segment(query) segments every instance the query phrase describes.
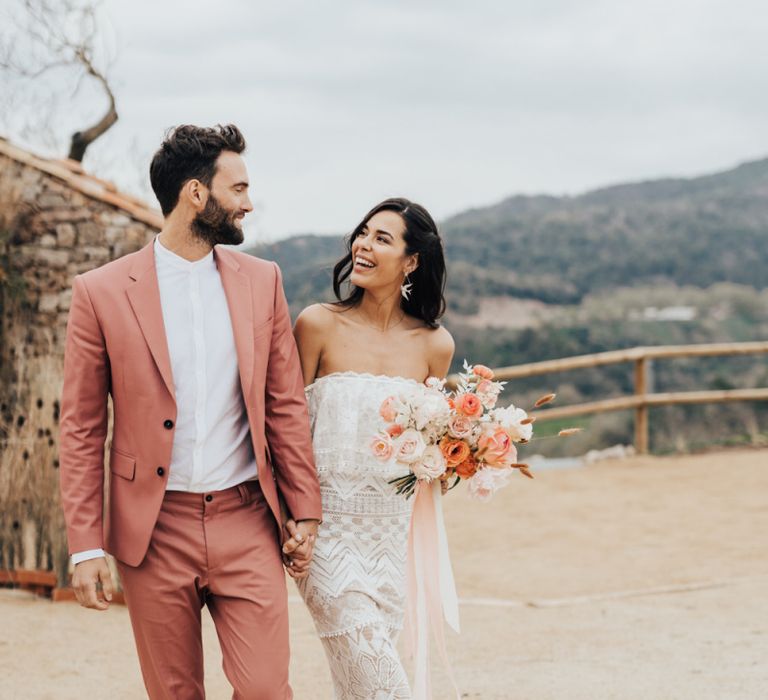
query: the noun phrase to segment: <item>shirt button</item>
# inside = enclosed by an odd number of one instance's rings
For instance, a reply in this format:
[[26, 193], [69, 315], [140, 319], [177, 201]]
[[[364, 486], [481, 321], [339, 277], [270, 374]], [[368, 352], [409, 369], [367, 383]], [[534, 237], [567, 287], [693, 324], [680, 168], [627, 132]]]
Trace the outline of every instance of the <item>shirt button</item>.
[[157, 471], [158, 476], [162, 477], [163, 476], [164, 476], [165, 471], [163, 467], [158, 467], [156, 471]]
[[172, 420], [168, 419], [169, 420], [165, 420], [163, 424], [166, 429], [172, 429], [174, 424]]
[[208, 502], [210, 502], [213, 500], [213, 496], [209, 494], [205, 496], [205, 500]]

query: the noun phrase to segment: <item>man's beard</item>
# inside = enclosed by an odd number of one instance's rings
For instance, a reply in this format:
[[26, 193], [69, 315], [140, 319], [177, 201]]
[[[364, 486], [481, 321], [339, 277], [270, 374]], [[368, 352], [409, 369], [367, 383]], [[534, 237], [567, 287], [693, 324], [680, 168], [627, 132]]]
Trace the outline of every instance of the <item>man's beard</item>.
[[243, 231], [235, 222], [235, 213], [225, 209], [213, 195], [209, 193], [209, 198], [203, 211], [196, 215], [191, 224], [192, 231], [198, 238], [212, 246], [219, 244], [234, 245], [242, 243], [244, 239]]

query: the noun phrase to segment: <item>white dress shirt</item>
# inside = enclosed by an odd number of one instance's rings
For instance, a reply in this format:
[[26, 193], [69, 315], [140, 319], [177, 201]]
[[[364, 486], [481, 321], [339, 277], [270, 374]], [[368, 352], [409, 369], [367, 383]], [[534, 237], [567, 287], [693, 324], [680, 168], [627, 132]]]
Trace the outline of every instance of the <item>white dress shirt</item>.
[[[212, 251], [202, 259], [191, 262], [166, 249], [156, 237], [154, 248], [162, 312], [171, 363], [177, 413], [167, 489], [197, 493], [220, 490], [257, 478], [257, 468], [241, 386], [233, 330], [226, 297]], [[99, 549], [72, 554], [73, 564], [103, 555], [103, 551]]]

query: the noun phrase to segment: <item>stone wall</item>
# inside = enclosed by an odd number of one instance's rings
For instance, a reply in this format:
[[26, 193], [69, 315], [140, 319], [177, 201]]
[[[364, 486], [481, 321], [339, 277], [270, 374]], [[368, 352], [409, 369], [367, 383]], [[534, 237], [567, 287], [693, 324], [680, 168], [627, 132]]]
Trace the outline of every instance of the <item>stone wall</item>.
[[34, 356], [47, 352], [62, 352], [65, 327], [71, 296], [71, 286], [74, 276], [141, 248], [157, 233], [155, 229], [111, 205], [91, 198], [49, 174], [0, 155], [0, 205], [4, 210], [0, 215], [7, 223], [8, 230], [5, 253], [11, 270], [19, 274], [24, 283], [26, 304], [32, 316], [24, 321], [28, 336], [29, 350]]
[[[41, 568], [56, 570], [60, 586], [67, 581], [68, 559], [58, 492], [58, 422], [66, 327], [73, 277], [143, 247], [157, 231], [150, 221], [160, 222], [159, 214], [116, 192], [109, 184], [86, 176], [76, 164], [45, 161], [14, 148], [15, 158], [0, 150], [0, 400], [0, 569]], [[1, 140], [0, 148], [13, 148]], [[91, 186], [94, 196], [84, 193]]]

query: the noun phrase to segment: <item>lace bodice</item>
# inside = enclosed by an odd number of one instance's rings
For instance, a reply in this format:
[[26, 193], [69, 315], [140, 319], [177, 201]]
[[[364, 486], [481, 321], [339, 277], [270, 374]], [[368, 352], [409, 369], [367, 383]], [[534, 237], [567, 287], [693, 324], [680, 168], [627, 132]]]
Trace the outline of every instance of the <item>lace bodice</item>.
[[407, 469], [393, 461], [383, 463], [374, 457], [369, 448], [370, 441], [382, 428], [384, 423], [379, 414], [379, 409], [385, 398], [400, 391], [419, 391], [423, 386], [414, 380], [387, 376], [344, 372], [323, 376], [306, 389], [308, 401], [314, 452], [323, 498], [323, 510], [351, 514], [380, 514], [409, 513], [411, 505], [406, 499], [396, 495], [394, 487], [387, 481], [407, 474]]

